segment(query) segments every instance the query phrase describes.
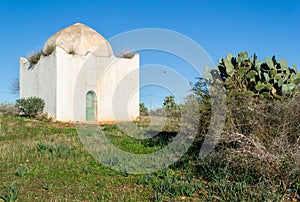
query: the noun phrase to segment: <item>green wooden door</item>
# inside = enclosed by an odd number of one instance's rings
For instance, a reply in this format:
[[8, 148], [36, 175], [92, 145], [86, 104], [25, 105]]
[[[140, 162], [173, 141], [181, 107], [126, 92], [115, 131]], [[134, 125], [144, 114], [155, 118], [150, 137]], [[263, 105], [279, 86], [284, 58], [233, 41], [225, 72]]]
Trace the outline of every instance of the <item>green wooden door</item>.
[[96, 121], [96, 105], [95, 94], [92, 92], [88, 92], [86, 96], [86, 121], [93, 122], [91, 121]]

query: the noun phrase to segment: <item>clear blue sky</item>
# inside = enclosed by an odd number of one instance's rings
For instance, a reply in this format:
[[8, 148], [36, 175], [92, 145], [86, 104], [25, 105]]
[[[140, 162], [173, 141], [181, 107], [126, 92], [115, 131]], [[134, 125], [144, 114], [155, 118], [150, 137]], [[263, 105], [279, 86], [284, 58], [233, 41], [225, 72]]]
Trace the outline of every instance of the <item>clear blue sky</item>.
[[[216, 62], [227, 53], [236, 54], [241, 51], [247, 51], [252, 54], [256, 53], [260, 59], [264, 60], [266, 56], [276, 55], [278, 59], [285, 58], [290, 66], [295, 63], [300, 71], [300, 1], [259, 0], [245, 1], [241, 0], [231, 1], [212, 0], [178, 1], [174, 0], [128, 1], [123, 0], [117, 1], [97, 1], [87, 0], [83, 1], [69, 0], [47, 0], [10, 1], [1, 1], [0, 12], [0, 39], [1, 43], [0, 54], [1, 59], [0, 102], [5, 100], [14, 101], [17, 97], [5, 92], [9, 92], [9, 87], [12, 80], [19, 77], [19, 57], [28, 55], [33, 52], [42, 48], [46, 40], [57, 31], [76, 22], [81, 22], [93, 28], [107, 38], [129, 30], [144, 28], [160, 28], [172, 30], [188, 36], [202, 46], [212, 58]], [[142, 100], [149, 106], [149, 94], [153, 93], [146, 88], [142, 92]], [[174, 60], [171, 68], [180, 68], [181, 63]], [[150, 56], [141, 63], [153, 63]], [[154, 105], [159, 103], [162, 99], [157, 95]], [[162, 65], [170, 65], [163, 62], [168, 59], [161, 59]], [[158, 63], [158, 59], [153, 58], [154, 63]], [[193, 75], [187, 76], [192, 79]]]

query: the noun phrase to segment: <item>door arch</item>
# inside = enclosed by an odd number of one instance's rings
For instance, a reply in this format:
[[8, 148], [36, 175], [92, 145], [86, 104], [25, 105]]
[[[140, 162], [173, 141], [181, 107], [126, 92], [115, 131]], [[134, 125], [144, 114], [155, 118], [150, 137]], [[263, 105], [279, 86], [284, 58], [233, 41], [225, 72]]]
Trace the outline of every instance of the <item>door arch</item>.
[[93, 91], [89, 91], [86, 95], [86, 121], [89, 122], [93, 122], [97, 121], [97, 104], [96, 95]]

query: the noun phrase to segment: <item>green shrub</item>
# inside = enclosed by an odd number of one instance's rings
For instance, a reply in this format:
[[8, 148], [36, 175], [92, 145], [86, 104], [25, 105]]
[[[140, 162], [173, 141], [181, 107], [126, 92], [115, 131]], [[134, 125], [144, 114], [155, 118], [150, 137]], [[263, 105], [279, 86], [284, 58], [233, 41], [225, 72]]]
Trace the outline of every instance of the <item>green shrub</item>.
[[16, 102], [16, 107], [18, 108], [19, 112], [19, 114], [23, 116], [27, 116], [31, 118], [35, 117], [38, 115], [42, 114], [43, 111], [45, 106], [45, 102], [41, 98], [33, 97], [28, 97], [30, 98], [26, 98], [18, 99]]

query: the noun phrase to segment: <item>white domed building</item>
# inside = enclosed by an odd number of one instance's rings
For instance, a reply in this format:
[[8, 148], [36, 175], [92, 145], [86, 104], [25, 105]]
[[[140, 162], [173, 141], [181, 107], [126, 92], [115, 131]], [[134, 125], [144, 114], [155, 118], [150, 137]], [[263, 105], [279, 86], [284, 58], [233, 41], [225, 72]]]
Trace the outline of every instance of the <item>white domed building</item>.
[[130, 121], [136, 119], [139, 114], [139, 55], [135, 54], [129, 58], [121, 58], [115, 56], [109, 43], [106, 39], [93, 29], [81, 23], [77, 23], [58, 32], [49, 38], [45, 44], [43, 50], [44, 55], [40, 58], [36, 64], [30, 63], [28, 59], [20, 57], [20, 97], [23, 98], [35, 96], [41, 98], [45, 101], [45, 112], [50, 116], [60, 121], [102, 122], [119, 121]]

